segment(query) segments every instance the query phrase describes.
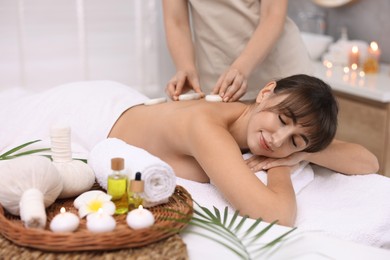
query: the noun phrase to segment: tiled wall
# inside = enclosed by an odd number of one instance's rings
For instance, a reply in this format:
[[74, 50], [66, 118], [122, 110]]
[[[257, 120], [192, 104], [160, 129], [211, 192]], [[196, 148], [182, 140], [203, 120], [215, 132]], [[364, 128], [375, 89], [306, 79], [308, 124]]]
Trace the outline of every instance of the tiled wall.
[[326, 26], [325, 33], [330, 35], [337, 39], [340, 37], [340, 27], [347, 27], [349, 38], [354, 40], [357, 39], [367, 41], [365, 42], [377, 41], [382, 51], [381, 62], [390, 63], [390, 0], [355, 0], [351, 3], [347, 5], [335, 8], [325, 8], [316, 6], [311, 0], [289, 0], [289, 15], [297, 24], [302, 25], [302, 18], [310, 14], [312, 16], [323, 16]]

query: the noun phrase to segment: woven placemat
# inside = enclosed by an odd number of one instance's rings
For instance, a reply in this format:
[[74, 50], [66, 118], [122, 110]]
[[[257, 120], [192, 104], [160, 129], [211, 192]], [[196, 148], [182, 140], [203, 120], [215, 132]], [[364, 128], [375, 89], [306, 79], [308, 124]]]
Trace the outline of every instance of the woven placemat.
[[18, 246], [0, 235], [0, 259], [13, 259], [17, 260], [22, 259], [53, 260], [60, 260], [64, 259], [71, 260], [97, 260], [128, 259], [147, 260], [151, 259], [168, 260], [184, 260], [188, 259], [187, 249], [185, 244], [182, 240], [180, 236], [176, 234], [168, 238], [152, 244], [139, 248], [123, 249], [112, 251], [110, 251], [66, 252], [68, 253], [49, 252], [41, 251], [41, 250]]
[[0, 206], [0, 234], [17, 245], [46, 251], [57, 252], [92, 251], [136, 248], [149, 245], [156, 242], [174, 235], [186, 226], [193, 214], [192, 201], [190, 194], [181, 186], [177, 186], [173, 194], [167, 203], [150, 208], [155, 218], [155, 224], [149, 228], [133, 230], [128, 227], [126, 221], [126, 214], [113, 216], [116, 218], [117, 225], [114, 231], [102, 233], [93, 233], [87, 230], [85, 218], [81, 219], [79, 228], [75, 232], [69, 233], [55, 233], [49, 230], [48, 226], [51, 220], [59, 211], [61, 207], [64, 207], [70, 212], [77, 214], [77, 210], [73, 206], [73, 199], [63, 200], [58, 200], [47, 209], [47, 224], [44, 230], [39, 229], [25, 228], [20, 218], [12, 215], [7, 212]]

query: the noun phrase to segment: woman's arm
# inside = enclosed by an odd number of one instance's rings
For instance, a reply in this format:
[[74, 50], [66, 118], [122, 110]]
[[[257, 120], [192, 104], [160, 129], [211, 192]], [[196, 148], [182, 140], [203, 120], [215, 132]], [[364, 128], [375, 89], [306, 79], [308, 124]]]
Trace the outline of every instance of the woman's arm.
[[257, 171], [262, 169], [266, 170], [281, 165], [293, 165], [305, 160], [341, 173], [353, 175], [358, 174], [363, 174], [376, 173], [379, 169], [379, 164], [376, 156], [364, 147], [358, 144], [334, 140], [327, 148], [322, 151], [314, 153], [298, 152], [291, 155], [285, 158], [280, 159], [268, 158], [267, 159], [254, 157], [246, 162], [253, 171]]
[[229, 69], [224, 72], [220, 77], [216, 85], [215, 85], [212, 93], [225, 94], [223, 97], [224, 101], [235, 101], [245, 94], [246, 90], [246, 85], [247, 79], [257, 65], [263, 61], [271, 50], [282, 33], [286, 17], [288, 4], [288, 0], [261, 0], [261, 17], [258, 25], [247, 45], [240, 55], [231, 65]]
[[306, 153], [306, 158], [305, 160], [341, 173], [348, 174], [363, 174], [374, 173], [379, 170], [379, 164], [376, 156], [364, 147], [358, 144], [334, 140], [325, 150], [315, 153]]
[[[225, 197], [235, 208], [239, 210], [241, 215], [247, 215], [253, 218], [261, 218], [268, 222], [278, 220], [281, 225], [293, 226], [295, 220], [296, 208], [295, 194], [293, 188], [290, 177], [291, 167], [277, 167], [269, 170], [267, 187], [251, 172], [242, 157], [241, 152], [236, 142], [224, 126], [217, 125], [215, 122], [198, 119], [205, 116], [198, 116], [191, 121], [193, 125], [189, 128], [188, 133], [191, 138], [188, 145], [191, 155], [195, 158], [211, 180], [215, 184]], [[196, 127], [200, 124], [203, 127]]]
[[195, 65], [195, 56], [189, 20], [188, 4], [187, 0], [164, 0], [163, 4], [164, 24], [167, 43], [171, 56], [176, 67], [177, 72], [168, 83], [166, 87], [166, 92], [172, 99], [177, 100], [179, 95], [184, 91], [192, 89], [196, 92], [201, 93], [198, 76]]

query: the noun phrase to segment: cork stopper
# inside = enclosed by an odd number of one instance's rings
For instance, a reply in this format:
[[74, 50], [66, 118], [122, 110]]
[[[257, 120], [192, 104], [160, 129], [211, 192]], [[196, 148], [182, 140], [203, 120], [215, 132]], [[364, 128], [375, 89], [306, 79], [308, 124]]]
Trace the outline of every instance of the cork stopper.
[[130, 191], [133, 192], [137, 192], [139, 193], [144, 191], [144, 181], [141, 180], [141, 173], [139, 172], [137, 172], [135, 176], [135, 179], [130, 181]]
[[120, 171], [124, 169], [124, 160], [125, 159], [117, 157], [119, 158], [112, 158], [111, 161], [111, 169], [115, 171]]

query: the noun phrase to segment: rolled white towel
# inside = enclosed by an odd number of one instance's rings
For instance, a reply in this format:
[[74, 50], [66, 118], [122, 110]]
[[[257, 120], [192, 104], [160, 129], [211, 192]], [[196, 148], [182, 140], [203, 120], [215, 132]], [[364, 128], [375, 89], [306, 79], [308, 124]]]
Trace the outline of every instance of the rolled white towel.
[[149, 207], [168, 202], [169, 197], [173, 194], [176, 186], [176, 176], [173, 170], [166, 162], [142, 149], [128, 144], [121, 140], [116, 138], [108, 138], [95, 146], [89, 154], [88, 163], [91, 166], [95, 173], [97, 181], [103, 189], [107, 189], [107, 177], [112, 173], [111, 166], [111, 158], [118, 157], [124, 158], [126, 171], [128, 169], [129, 178], [133, 179], [133, 175], [137, 172], [141, 172], [144, 183], [144, 192], [141, 194], [144, 199], [144, 206]]

